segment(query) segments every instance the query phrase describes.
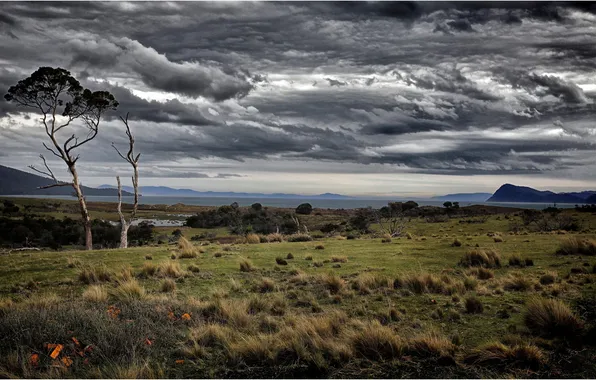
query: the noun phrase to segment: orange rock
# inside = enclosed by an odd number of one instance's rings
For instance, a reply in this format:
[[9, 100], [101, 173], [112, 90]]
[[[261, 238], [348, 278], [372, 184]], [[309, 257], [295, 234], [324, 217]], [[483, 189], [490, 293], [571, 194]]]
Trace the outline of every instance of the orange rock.
[[56, 359], [59, 355], [63, 348], [63, 345], [61, 344], [57, 344], [54, 349], [50, 355], [50, 356], [52, 359]]

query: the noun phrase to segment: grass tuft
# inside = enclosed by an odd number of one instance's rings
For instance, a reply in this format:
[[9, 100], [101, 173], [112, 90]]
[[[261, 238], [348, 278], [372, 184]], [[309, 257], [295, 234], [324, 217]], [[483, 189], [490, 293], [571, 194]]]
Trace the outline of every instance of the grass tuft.
[[182, 259], [195, 258], [198, 256], [197, 250], [193, 243], [188, 240], [183, 236], [181, 236], [178, 241], [178, 248], [180, 252], [178, 256], [178, 258]]
[[245, 272], [250, 272], [255, 270], [255, 268], [253, 264], [250, 260], [246, 259], [242, 259], [239, 264], [240, 266], [240, 271]]
[[108, 301], [108, 293], [104, 287], [100, 285], [91, 285], [83, 292], [82, 296], [85, 301], [98, 303], [102, 303]]
[[559, 300], [555, 299], [532, 298], [527, 304], [527, 310], [524, 316], [524, 322], [530, 331], [537, 335], [549, 337], [575, 338], [583, 331], [583, 323], [571, 310], [566, 304]]
[[476, 249], [468, 252], [464, 255], [460, 261], [460, 265], [467, 267], [476, 267], [495, 268], [499, 268], [501, 265], [501, 258], [498, 252], [494, 250], [490, 249]]
[[258, 244], [262, 241], [261, 240], [258, 234], [250, 233], [246, 235], [246, 242], [249, 244]]
[[166, 278], [161, 282], [160, 287], [161, 292], [166, 293], [171, 293], [175, 292], [177, 287], [175, 281], [169, 278]]
[[572, 237], [565, 240], [558, 248], [556, 252], [557, 255], [583, 255], [592, 256], [596, 255], [596, 241], [589, 239], [574, 237]]
[[145, 298], [145, 289], [134, 279], [122, 282], [115, 288], [111, 291], [114, 298], [120, 301], [125, 301], [140, 300]]

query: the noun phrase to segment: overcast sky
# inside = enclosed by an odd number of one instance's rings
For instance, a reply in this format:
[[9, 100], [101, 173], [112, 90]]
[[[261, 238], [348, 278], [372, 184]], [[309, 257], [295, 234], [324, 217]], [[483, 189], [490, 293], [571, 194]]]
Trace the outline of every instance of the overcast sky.
[[[428, 195], [458, 192], [493, 191], [505, 182], [553, 190], [596, 189], [596, 74], [596, 7], [588, 3], [400, 3], [250, 2], [192, 3], [139, 2], [49, 3], [0, 2], [0, 87], [2, 93], [41, 66], [65, 67], [89, 89], [111, 91], [120, 103], [119, 110], [102, 121], [98, 138], [80, 150], [80, 172], [84, 185], [115, 184], [115, 174], [130, 177], [130, 170], [110, 146], [112, 142], [125, 149], [126, 135], [116, 115], [129, 113], [141, 158], [141, 185], [159, 185], [218, 191], [286, 192], [310, 194], [328, 192], [355, 195]], [[1, 99], [0, 104], [0, 164], [24, 170], [45, 151], [41, 143], [47, 140], [38, 116]], [[49, 161], [62, 179], [68, 179], [64, 163]]]

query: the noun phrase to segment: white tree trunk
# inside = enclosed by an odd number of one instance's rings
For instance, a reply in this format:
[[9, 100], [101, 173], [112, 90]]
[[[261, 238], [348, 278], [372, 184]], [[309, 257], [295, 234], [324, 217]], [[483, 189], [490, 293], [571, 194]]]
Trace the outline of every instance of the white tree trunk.
[[[120, 244], [120, 248], [128, 248], [128, 242], [127, 235], [130, 224], [126, 220], [122, 212], [122, 189], [121, 182], [119, 176], [117, 176], [118, 194], [118, 204], [117, 209], [120, 219], [121, 227]], [[136, 206], [136, 201], [135, 203]], [[136, 200], [136, 196], [135, 199]]]
[[74, 189], [77, 196], [80, 207], [81, 214], [85, 232], [85, 244], [86, 250], [93, 250], [93, 244], [92, 239], [91, 222], [90, 217], [86, 206], [86, 202], [80, 186], [78, 175], [74, 163], [71, 165], [69, 165], [69, 170], [73, 177], [73, 181], [72, 186]]

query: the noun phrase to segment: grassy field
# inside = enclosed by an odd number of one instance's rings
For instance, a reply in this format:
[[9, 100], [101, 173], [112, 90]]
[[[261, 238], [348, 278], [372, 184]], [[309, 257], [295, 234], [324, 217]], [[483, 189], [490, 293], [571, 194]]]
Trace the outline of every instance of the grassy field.
[[[460, 223], [459, 217], [437, 224], [415, 218], [409, 222], [405, 236], [386, 242], [373, 234], [350, 240], [337, 236], [310, 241], [249, 244], [209, 242], [166, 244], [120, 250], [70, 251], [15, 251], [0, 255], [0, 377], [113, 377], [124, 378], [185, 377], [546, 377], [592, 378], [596, 377], [594, 319], [596, 307], [596, 250], [594, 230], [596, 217], [588, 213], [575, 214], [582, 221], [583, 233], [507, 233], [513, 213], [490, 216], [483, 224]], [[589, 241], [582, 252], [573, 244], [569, 255], [556, 255], [559, 246], [580, 241]], [[204, 230], [182, 228], [187, 239]], [[317, 217], [331, 220], [338, 217], [328, 213]], [[156, 234], [171, 234], [171, 228], [162, 228]], [[466, 258], [477, 265], [465, 266]]]

